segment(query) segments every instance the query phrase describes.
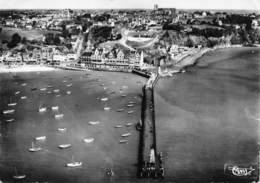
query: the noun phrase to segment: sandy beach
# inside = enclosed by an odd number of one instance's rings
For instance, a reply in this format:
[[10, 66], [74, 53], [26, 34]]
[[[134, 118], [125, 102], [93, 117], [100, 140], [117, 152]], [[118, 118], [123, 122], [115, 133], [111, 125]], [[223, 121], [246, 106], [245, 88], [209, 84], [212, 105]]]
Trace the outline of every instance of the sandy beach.
[[56, 68], [40, 65], [19, 65], [10, 67], [5, 65], [0, 65], [0, 73], [7, 73], [11, 72], [9, 73], [16, 72], [34, 72], [49, 71], [53, 71], [58, 69], [54, 69]]

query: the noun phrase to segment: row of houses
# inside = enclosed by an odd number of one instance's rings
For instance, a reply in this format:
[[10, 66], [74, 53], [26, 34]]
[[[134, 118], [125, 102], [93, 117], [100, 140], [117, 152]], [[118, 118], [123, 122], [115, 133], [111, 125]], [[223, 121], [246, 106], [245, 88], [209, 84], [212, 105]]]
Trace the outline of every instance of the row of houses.
[[0, 55], [0, 62], [5, 62], [3, 63], [9, 64], [23, 62], [33, 64], [42, 64], [63, 65], [67, 65], [71, 63], [78, 63], [82, 66], [86, 68], [100, 70], [113, 70], [128, 71], [134, 68], [142, 68], [145, 66], [143, 56], [143, 51], [134, 51], [118, 49], [113, 48], [112, 50], [108, 50], [104, 48], [98, 48], [92, 51], [87, 51], [82, 54], [78, 60], [77, 55], [73, 52], [65, 52], [56, 47], [47, 46], [47, 47], [36, 48], [30, 51], [22, 52], [6, 52]]
[[103, 48], [98, 48], [91, 52], [85, 52], [81, 55], [80, 59], [80, 63], [85, 65], [87, 67], [93, 69], [97, 68], [101, 68], [120, 69], [124, 69], [141, 68], [144, 66], [143, 53], [142, 51], [134, 51], [117, 49], [113, 49], [109, 51]]
[[0, 61], [7, 63], [14, 62], [19, 62], [36, 63], [34, 64], [41, 63], [59, 63], [63, 62], [76, 61], [76, 54], [73, 52], [66, 51], [66, 52], [63, 51], [58, 48], [50, 46], [47, 47], [35, 48], [32, 50], [28, 50], [24, 52], [5, 52], [0, 55]]

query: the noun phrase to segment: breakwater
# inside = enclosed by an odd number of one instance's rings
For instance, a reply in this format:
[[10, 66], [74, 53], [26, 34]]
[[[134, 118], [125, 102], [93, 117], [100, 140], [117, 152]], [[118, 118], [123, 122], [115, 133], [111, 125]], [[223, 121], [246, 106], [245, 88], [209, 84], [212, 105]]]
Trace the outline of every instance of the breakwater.
[[162, 166], [162, 154], [157, 152], [158, 151], [156, 143], [156, 126], [155, 122], [154, 99], [154, 93], [153, 89], [155, 85], [158, 80], [158, 75], [154, 75], [152, 74], [150, 78], [146, 84], [143, 88], [143, 94], [142, 111], [141, 116], [142, 126], [140, 136], [139, 160], [138, 173], [139, 177], [144, 178], [163, 178], [164, 176], [164, 169]]

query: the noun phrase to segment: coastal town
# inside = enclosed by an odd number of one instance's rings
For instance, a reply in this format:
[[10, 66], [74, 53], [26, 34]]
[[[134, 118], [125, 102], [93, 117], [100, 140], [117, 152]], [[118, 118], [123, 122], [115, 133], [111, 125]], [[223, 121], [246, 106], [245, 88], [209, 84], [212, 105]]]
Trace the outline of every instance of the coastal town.
[[188, 59], [201, 52], [205, 52], [205, 49], [223, 48], [235, 46], [249, 46], [258, 45], [260, 40], [260, 15], [253, 12], [238, 13], [234, 12], [206, 11], [192, 11], [178, 10], [174, 8], [161, 8], [155, 3], [153, 10], [104, 10], [100, 11], [90, 10], [73, 10], [69, 9], [57, 10], [5, 10], [0, 12], [0, 31], [1, 35], [0, 52], [0, 62], [4, 65], [11, 67], [19, 67], [19, 65], [30, 64], [67, 67], [65, 66], [70, 66], [96, 70], [107, 70], [131, 72], [133, 69], [142, 70], [150, 70], [157, 66], [172, 66], [183, 60]]
[[[260, 41], [260, 11], [255, 10], [199, 9], [183, 9], [172, 6], [161, 6], [158, 0], [147, 8], [111, 9], [83, 9], [72, 8], [54, 9], [0, 9], [0, 183], [20, 182], [57, 183], [107, 182], [130, 183], [156, 182], [233, 183], [259, 183], [260, 172], [259, 107], [260, 75], [259, 71]], [[111, 4], [118, 0], [111, 0]]]

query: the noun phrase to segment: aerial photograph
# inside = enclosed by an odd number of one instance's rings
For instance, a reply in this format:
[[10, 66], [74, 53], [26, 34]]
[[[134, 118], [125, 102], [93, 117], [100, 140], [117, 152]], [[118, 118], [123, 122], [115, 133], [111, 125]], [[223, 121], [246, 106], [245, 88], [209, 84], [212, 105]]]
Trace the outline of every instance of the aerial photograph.
[[0, 0], [0, 183], [195, 183], [259, 183], [260, 149], [260, 0], [105, 0]]

